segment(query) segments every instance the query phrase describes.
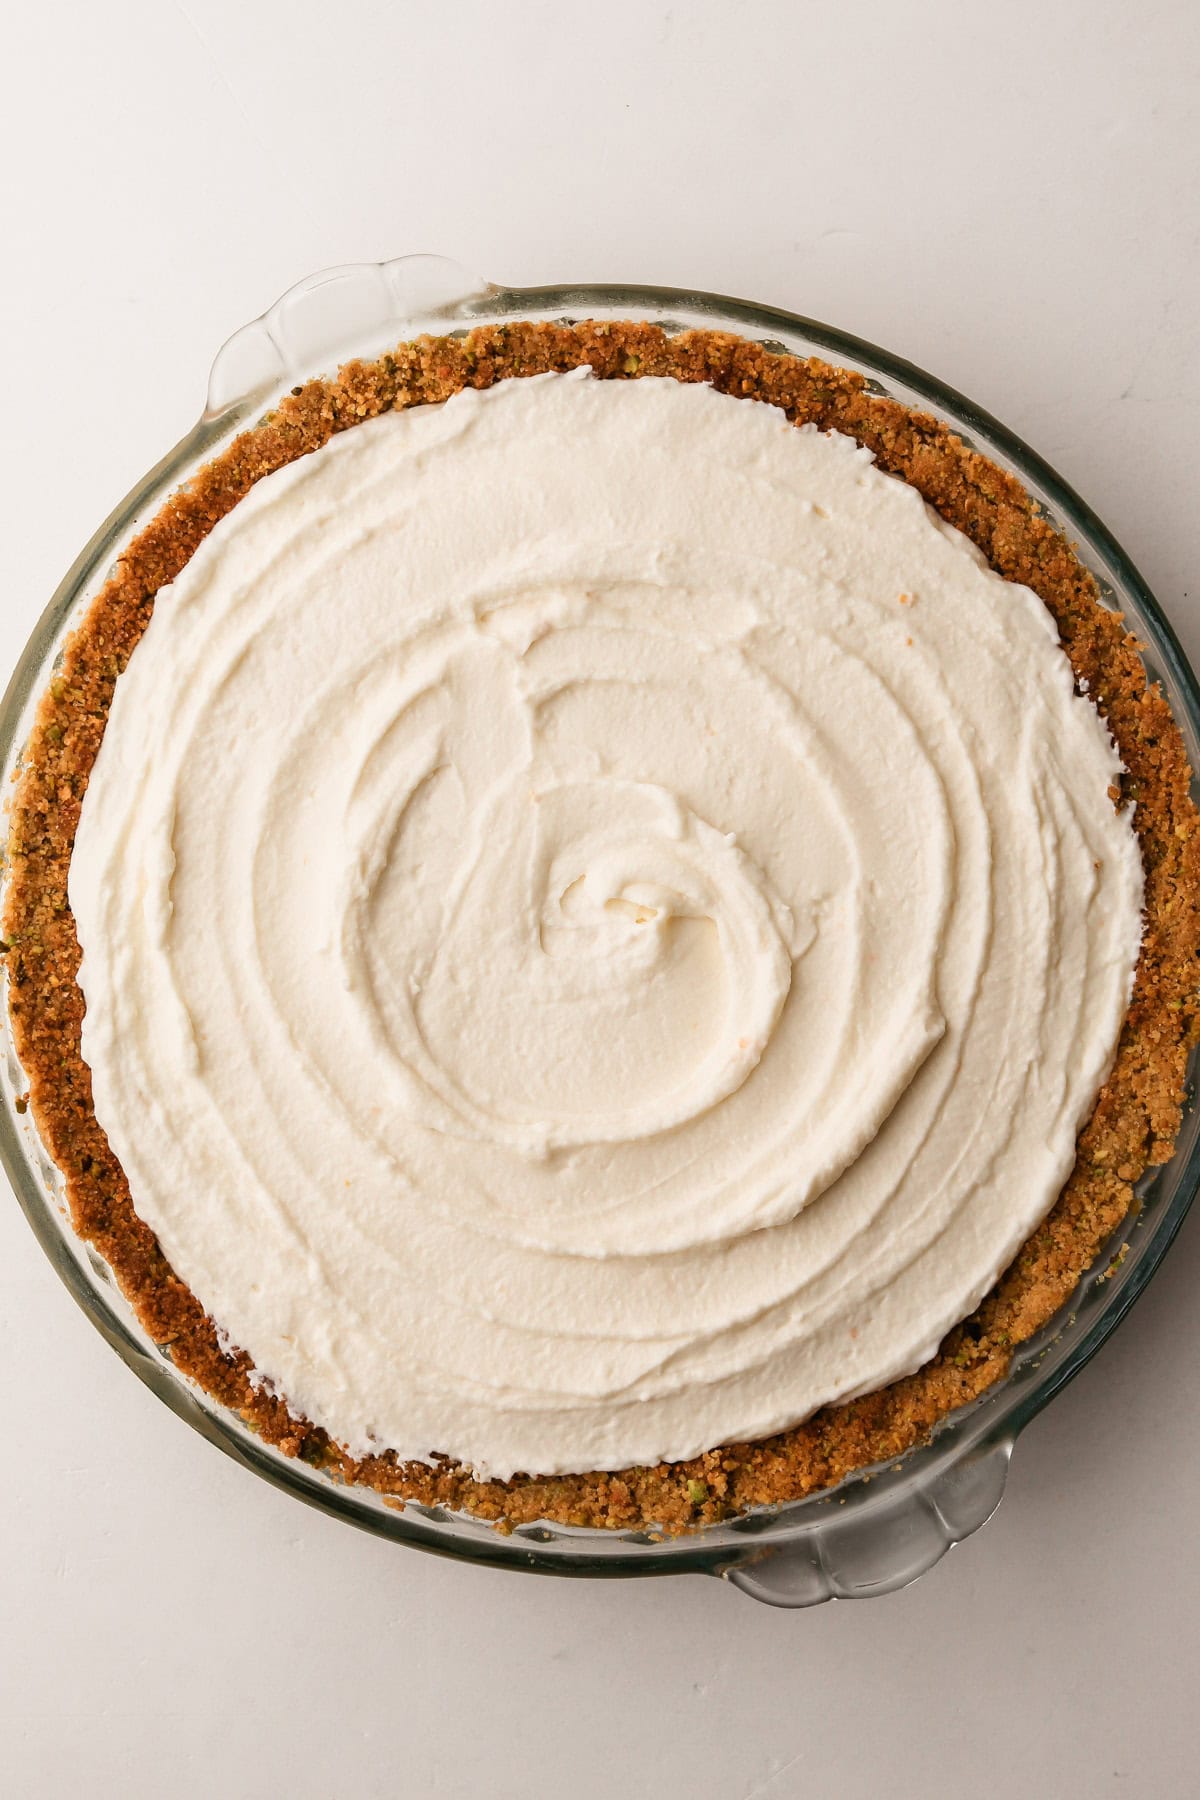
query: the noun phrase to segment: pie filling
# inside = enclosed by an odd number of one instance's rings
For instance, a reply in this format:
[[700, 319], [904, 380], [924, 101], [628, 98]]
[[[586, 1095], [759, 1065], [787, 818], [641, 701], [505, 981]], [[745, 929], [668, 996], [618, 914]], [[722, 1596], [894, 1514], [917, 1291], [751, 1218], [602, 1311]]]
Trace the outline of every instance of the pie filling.
[[1050, 614], [846, 435], [790, 426], [780, 410], [670, 379], [598, 381], [585, 369], [516, 380], [375, 418], [256, 483], [164, 591], [116, 689], [69, 865], [95, 1113], [170, 1264], [263, 1379], [353, 1455], [450, 1456], [481, 1476], [619, 1469], [762, 1437], [917, 1368], [987, 1291], [1059, 1195], [1128, 1007], [1141, 930], [1142, 869], [1130, 815], [1109, 798], [1121, 765], [1098, 713], [1077, 691]]

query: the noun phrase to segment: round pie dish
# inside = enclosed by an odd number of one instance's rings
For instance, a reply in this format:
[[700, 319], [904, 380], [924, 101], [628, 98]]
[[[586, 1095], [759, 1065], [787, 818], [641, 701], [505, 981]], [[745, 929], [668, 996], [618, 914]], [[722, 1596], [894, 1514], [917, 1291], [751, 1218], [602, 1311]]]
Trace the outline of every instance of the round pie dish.
[[[447, 1553], [547, 1571], [621, 1574], [696, 1569], [720, 1573], [762, 1598], [798, 1605], [833, 1594], [880, 1592], [912, 1577], [984, 1519], [998, 1500], [1015, 1431], [1093, 1351], [1152, 1273], [1196, 1185], [1195, 1124], [1189, 1105], [1170, 1161], [1137, 1183], [1137, 1207], [1074, 1294], [1066, 1323], [1061, 1316], [1014, 1357], [1006, 1375], [940, 1423], [930, 1444], [855, 1475], [831, 1492], [702, 1523], [667, 1541], [657, 1529], [591, 1531], [534, 1519], [529, 1505], [507, 1533], [442, 1505], [425, 1505], [334, 1481], [324, 1468], [283, 1456], [194, 1383], [140, 1328], [103, 1262], [70, 1231], [57, 1172], [21, 1106], [25, 1080], [10, 1040], [1, 1149], [35, 1230], [97, 1325], [164, 1399], [231, 1454], [315, 1504], [377, 1531]], [[598, 334], [639, 326], [661, 345], [682, 331], [732, 332], [762, 365], [779, 352], [825, 359], [849, 369], [880, 406], [918, 408], [1023, 486], [1050, 525], [1074, 543], [1105, 604], [1116, 607], [1147, 648], [1146, 672], [1161, 688], [1195, 766], [1197, 706], [1195, 683], [1151, 597], [1103, 528], [1042, 464], [992, 421], [918, 372], [837, 332], [779, 313], [700, 295], [637, 289], [499, 290], [436, 258], [408, 258], [389, 265], [332, 271], [302, 284], [225, 347], [214, 366], [207, 410], [194, 431], [146, 480], [93, 540], [56, 596], [15, 675], [5, 704], [0, 752], [11, 765], [29, 734], [38, 697], [52, 682], [55, 659], [114, 551], [122, 553], [142, 523], [240, 432], [279, 405], [291, 417], [289, 395], [349, 358], [371, 357], [429, 330], [445, 342], [472, 330], [507, 344], [507, 325], [568, 335], [580, 317]], [[1179, 849], [1168, 831], [1168, 864]]]

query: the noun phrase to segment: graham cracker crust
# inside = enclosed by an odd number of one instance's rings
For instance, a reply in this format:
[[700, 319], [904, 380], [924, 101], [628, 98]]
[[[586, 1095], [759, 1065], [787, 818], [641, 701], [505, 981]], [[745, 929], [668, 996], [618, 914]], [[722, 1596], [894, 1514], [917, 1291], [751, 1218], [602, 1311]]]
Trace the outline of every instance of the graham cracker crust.
[[[278, 1449], [395, 1499], [462, 1509], [507, 1528], [542, 1519], [573, 1525], [684, 1531], [752, 1508], [805, 1496], [924, 1441], [940, 1418], [980, 1395], [1006, 1373], [1014, 1350], [1050, 1320], [1131, 1210], [1137, 1178], [1170, 1157], [1181, 1120], [1187, 1054], [1200, 1033], [1200, 837], [1184, 744], [1159, 688], [1148, 684], [1135, 639], [1101, 602], [1095, 581], [1014, 478], [972, 451], [936, 419], [869, 392], [863, 377], [710, 330], [670, 336], [648, 324], [482, 326], [463, 338], [426, 338], [299, 388], [181, 487], [131, 544], [66, 646], [60, 669], [42, 698], [12, 802], [2, 923], [11, 1018], [39, 1134], [64, 1174], [74, 1228], [107, 1260], [145, 1329], [180, 1367]], [[93, 1113], [89, 1070], [80, 1057], [79, 945], [67, 898], [67, 874], [83, 797], [118, 678], [147, 624], [159, 589], [175, 578], [208, 532], [261, 478], [382, 410], [444, 400], [460, 388], [587, 363], [604, 379], [667, 375], [782, 406], [791, 420], [851, 434], [977, 545], [997, 572], [1036, 591], [1053, 615], [1078, 683], [1104, 715], [1127, 770], [1114, 801], [1132, 801], [1145, 871], [1146, 933], [1113, 1070], [1078, 1141], [1076, 1166], [1055, 1206], [986, 1299], [916, 1374], [762, 1442], [725, 1444], [690, 1462], [569, 1476], [479, 1483], [455, 1463], [399, 1464], [391, 1454], [354, 1461], [253, 1377], [248, 1357], [222, 1349], [214, 1321], [172, 1269], [134, 1207], [126, 1180]]]

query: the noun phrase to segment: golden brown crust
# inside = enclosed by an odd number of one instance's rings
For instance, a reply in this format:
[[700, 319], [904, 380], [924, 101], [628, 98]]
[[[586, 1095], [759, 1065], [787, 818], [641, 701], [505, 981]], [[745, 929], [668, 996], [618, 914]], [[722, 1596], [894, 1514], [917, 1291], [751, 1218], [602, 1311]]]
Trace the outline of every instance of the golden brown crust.
[[[74, 1226], [107, 1260], [149, 1334], [193, 1377], [277, 1447], [396, 1498], [469, 1510], [508, 1527], [542, 1518], [571, 1524], [681, 1531], [744, 1509], [803, 1496], [919, 1443], [946, 1413], [979, 1395], [1006, 1372], [1013, 1349], [1051, 1319], [1129, 1211], [1138, 1176], [1169, 1157], [1180, 1122], [1187, 1054], [1198, 1033], [1197, 957], [1200, 952], [1200, 837], [1183, 742], [1159, 689], [1148, 686], [1136, 643], [1101, 601], [1093, 579], [1013, 478], [975, 454], [938, 421], [869, 392], [861, 376], [779, 354], [723, 332], [667, 334], [648, 324], [482, 326], [463, 339], [423, 339], [371, 364], [349, 363], [332, 382], [310, 381], [195, 475], [133, 541], [70, 641], [36, 719], [13, 802], [3, 919], [13, 1028], [40, 1134], [65, 1175]], [[65, 884], [80, 808], [117, 679], [148, 622], [158, 590], [177, 575], [208, 531], [260, 478], [386, 408], [441, 400], [462, 387], [584, 363], [606, 378], [666, 374], [781, 405], [791, 419], [851, 433], [979, 546], [996, 571], [1035, 590], [1053, 614], [1077, 678], [1105, 716], [1125, 762], [1124, 797], [1133, 799], [1146, 877], [1146, 935], [1114, 1068], [1079, 1139], [1075, 1168], [1056, 1206], [973, 1316], [949, 1334], [936, 1356], [915, 1375], [760, 1443], [723, 1445], [687, 1463], [594, 1474], [479, 1483], [453, 1463], [399, 1465], [390, 1455], [353, 1462], [276, 1396], [253, 1385], [248, 1358], [222, 1350], [215, 1327], [134, 1211], [127, 1183], [92, 1112], [90, 1074], [80, 1055], [79, 949]]]

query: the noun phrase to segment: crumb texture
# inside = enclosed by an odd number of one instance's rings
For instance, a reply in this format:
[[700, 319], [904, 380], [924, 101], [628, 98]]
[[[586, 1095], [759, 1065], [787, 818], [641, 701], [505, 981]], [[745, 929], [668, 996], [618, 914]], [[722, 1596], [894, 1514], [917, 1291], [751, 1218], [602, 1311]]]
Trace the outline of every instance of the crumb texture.
[[[131, 544], [74, 633], [40, 706], [12, 801], [3, 912], [9, 1007], [37, 1128], [65, 1177], [74, 1226], [108, 1262], [146, 1329], [176, 1363], [277, 1448], [393, 1498], [463, 1509], [507, 1527], [544, 1518], [567, 1524], [680, 1531], [760, 1505], [802, 1497], [922, 1442], [940, 1418], [981, 1394], [1006, 1373], [1013, 1351], [1056, 1313], [1133, 1206], [1133, 1183], [1170, 1156], [1180, 1124], [1187, 1057], [1197, 1035], [1197, 958], [1200, 953], [1200, 840], [1183, 740], [1119, 615], [1103, 607], [1094, 580], [1014, 478], [970, 450], [939, 421], [872, 393], [859, 375], [776, 353], [724, 332], [694, 331], [671, 337], [652, 325], [587, 324], [483, 326], [461, 339], [427, 338], [298, 389], [190, 479]], [[1111, 1073], [1078, 1140], [1076, 1165], [1056, 1205], [976, 1312], [947, 1336], [935, 1357], [914, 1375], [760, 1443], [725, 1444], [690, 1462], [569, 1476], [480, 1483], [455, 1463], [401, 1464], [389, 1455], [353, 1461], [258, 1380], [246, 1356], [226, 1350], [200, 1302], [174, 1273], [133, 1205], [127, 1182], [93, 1113], [89, 1072], [80, 1055], [79, 945], [67, 897], [67, 875], [81, 805], [117, 681], [150, 618], [157, 592], [175, 578], [208, 532], [263, 477], [385, 409], [444, 400], [459, 389], [587, 363], [603, 378], [666, 375], [781, 406], [791, 420], [851, 434], [977, 545], [997, 573], [1033, 588], [1053, 615], [1077, 681], [1105, 717], [1126, 767], [1116, 802], [1132, 804], [1145, 872], [1146, 930], [1134, 990]]]

